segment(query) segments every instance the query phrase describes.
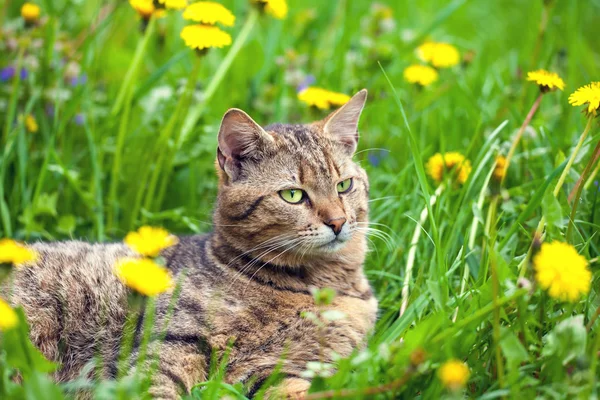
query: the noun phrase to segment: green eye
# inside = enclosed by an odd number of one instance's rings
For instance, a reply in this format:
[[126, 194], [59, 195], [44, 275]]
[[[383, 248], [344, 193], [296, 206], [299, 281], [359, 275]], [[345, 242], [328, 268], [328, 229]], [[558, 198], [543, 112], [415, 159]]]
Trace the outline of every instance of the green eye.
[[283, 190], [279, 191], [279, 193], [282, 199], [289, 203], [295, 204], [300, 202], [302, 201], [304, 197], [304, 193], [302, 190], [298, 189], [286, 189], [288, 190]]
[[349, 178], [337, 184], [337, 189], [338, 193], [344, 193], [351, 189], [352, 187], [353, 182], [352, 178]]

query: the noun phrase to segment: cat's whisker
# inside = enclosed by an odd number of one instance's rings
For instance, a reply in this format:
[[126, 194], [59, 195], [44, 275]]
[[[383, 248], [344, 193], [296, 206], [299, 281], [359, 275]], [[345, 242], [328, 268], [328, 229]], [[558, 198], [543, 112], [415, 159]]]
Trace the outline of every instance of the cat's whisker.
[[388, 153], [392, 153], [391, 152], [389, 149], [381, 148], [369, 148], [365, 149], [355, 152], [354, 155], [355, 156], [364, 152], [366, 152], [376, 150], [383, 151]]
[[275, 244], [271, 244], [267, 249], [260, 254], [254, 258], [240, 269], [235, 275], [230, 286], [231, 287], [244, 273], [247, 270], [257, 263], [261, 261], [262, 257], [274, 251], [292, 244], [296, 244], [301, 238], [293, 238], [293, 239], [282, 241], [284, 242], [279, 242]]
[[260, 243], [256, 246], [242, 253], [236, 257], [231, 260], [226, 266], [228, 267], [234, 262], [246, 255], [255, 251], [260, 250], [264, 248], [272, 245], [279, 240], [285, 240], [293, 238], [293, 235], [287, 234], [282, 234], [266, 240]]
[[264, 267], [290, 250], [302, 243], [297, 241], [294, 245], [286, 249], [281, 252], [276, 256], [270, 259], [261, 265], [253, 274], [250, 278], [249, 282], [246, 285], [245, 290], [244, 288], [244, 293], [247, 288], [249, 283], [260, 270]]
[[383, 241], [390, 250], [393, 250], [394, 246], [393, 245], [393, 238], [387, 233], [382, 231], [375, 228], [363, 227], [358, 227], [353, 230], [355, 231], [364, 233], [368, 236], [373, 236]]
[[383, 196], [385, 197], [381, 197], [368, 200], [369, 203], [382, 200], [391, 199], [395, 199], [401, 197], [399, 196]]

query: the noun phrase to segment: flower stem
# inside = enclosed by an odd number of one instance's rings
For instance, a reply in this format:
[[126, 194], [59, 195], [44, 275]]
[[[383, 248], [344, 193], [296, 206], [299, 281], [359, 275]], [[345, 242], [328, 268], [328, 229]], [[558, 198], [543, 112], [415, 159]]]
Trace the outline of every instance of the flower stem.
[[111, 115], [115, 116], [121, 109], [125, 100], [127, 99], [128, 94], [131, 90], [132, 84], [135, 79], [145, 52], [148, 46], [150, 37], [152, 36], [156, 23], [156, 18], [152, 16], [147, 26], [142, 39], [138, 44], [131, 63], [127, 71], [118, 93], [116, 100], [111, 111]]
[[[584, 187], [583, 183], [587, 181], [593, 166], [600, 157], [600, 140], [595, 147], [591, 157], [582, 174], [576, 186], [573, 190], [575, 193], [573, 201], [572, 209], [570, 215], [569, 222], [566, 234], [566, 237], [568, 240], [571, 236], [572, 231], [574, 227], [574, 222], [575, 216], [581, 197], [582, 192]], [[569, 197], [569, 198], [573, 197], [573, 191]]]
[[588, 190], [591, 185], [596, 177], [600, 171], [600, 161], [596, 166], [594, 170], [591, 174], [584, 186], [584, 190]]
[[110, 231], [113, 226], [116, 225], [118, 211], [117, 192], [120, 175], [122, 154], [129, 123], [129, 119], [133, 94], [132, 83], [136, 76], [143, 56], [148, 46], [149, 40], [153, 33], [155, 25], [155, 18], [151, 18], [146, 30], [143, 38], [136, 48], [136, 52], [122, 84], [114, 106], [111, 113], [114, 117], [121, 109], [123, 102], [125, 107], [121, 115], [117, 140], [111, 174], [108, 205], [107, 231]]
[[553, 193], [555, 197], [558, 195], [574, 161], [586, 138], [591, 126], [593, 119], [592, 117], [589, 117], [585, 128], [572, 154], [555, 187]]
[[[553, 195], [557, 197], [563, 185], [567, 175], [590, 129], [592, 121], [592, 117], [590, 117], [586, 126], [580, 137], [580, 138], [563, 171], [553, 191]], [[527, 262], [532, 254], [532, 243], [525, 258], [521, 262], [518, 268], [520, 272], [518, 277], [523, 277], [525, 274]], [[536, 230], [534, 237], [538, 237], [541, 240], [543, 240], [543, 232], [546, 221], [545, 216], [542, 216]]]
[[[399, 314], [401, 317], [407, 308], [409, 297], [409, 291], [413, 268], [415, 261], [417, 245], [422, 231], [422, 226], [425, 222], [428, 216], [428, 208], [426, 205], [421, 212], [419, 220], [415, 228], [410, 245], [410, 249], [408, 254], [404, 280], [401, 293], [402, 301]], [[442, 183], [430, 198], [429, 203], [430, 208], [434, 206], [438, 198], [444, 189], [444, 185]]]
[[219, 66], [215, 74], [206, 89], [203, 100], [199, 103], [197, 107], [191, 110], [188, 114], [186, 118], [178, 141], [175, 150], [177, 152], [188, 136], [199, 119], [202, 115], [207, 105], [219, 86], [232, 64], [237, 55], [248, 39], [251, 32], [259, 17], [259, 11], [253, 6], [249, 15], [229, 51]]
[[187, 139], [192, 130], [204, 112], [207, 105], [216, 92], [218, 88], [239, 52], [248, 39], [251, 32], [258, 19], [260, 12], [253, 6], [249, 15], [229, 51], [217, 69], [215, 74], [204, 92], [202, 101], [193, 109], [188, 113], [176, 142], [174, 149], [169, 158], [166, 162], [165, 173], [160, 184], [158, 192], [154, 204], [158, 206], [162, 203], [166, 192], [169, 176], [175, 156]]
[[[496, 165], [496, 163], [494, 163], [484, 183], [480, 192], [479, 197], [477, 203], [477, 208], [482, 211], [484, 203], [488, 185]], [[473, 218], [469, 235], [467, 251], [467, 253], [475, 247], [475, 243], [479, 222], [477, 218]], [[461, 279], [461, 283], [460, 292], [458, 298], [461, 299], [466, 289], [466, 285], [468, 280], [469, 274], [469, 270], [468, 265], [465, 261], [465, 264], [462, 278]], [[456, 322], [459, 310], [459, 307], [457, 306], [454, 313], [452, 320], [454, 322]]]
[[[165, 159], [169, 153], [168, 142], [176, 131], [182, 116], [188, 108], [192, 98], [198, 77], [201, 63], [201, 56], [196, 56], [192, 70], [185, 87], [183, 95], [180, 97], [175, 109], [170, 119], [165, 127], [162, 131], [155, 145], [150, 162], [153, 160], [157, 160], [148, 186], [146, 186], [148, 175], [146, 172], [137, 194], [130, 220], [130, 229], [133, 229], [139, 212], [144, 191], [148, 187], [146, 195], [144, 203], [144, 208], [149, 211], [153, 207], [153, 201], [156, 201], [156, 189], [162, 168], [165, 164]], [[157, 201], [154, 205], [160, 204]]]
[[506, 160], [505, 168], [502, 180], [502, 184], [506, 176], [509, 166], [518, 145], [525, 130], [530, 123], [532, 119], [540, 105], [544, 93], [542, 91], [539, 95], [534, 102], [518, 132], [517, 133], [514, 138], [510, 149], [507, 155]]

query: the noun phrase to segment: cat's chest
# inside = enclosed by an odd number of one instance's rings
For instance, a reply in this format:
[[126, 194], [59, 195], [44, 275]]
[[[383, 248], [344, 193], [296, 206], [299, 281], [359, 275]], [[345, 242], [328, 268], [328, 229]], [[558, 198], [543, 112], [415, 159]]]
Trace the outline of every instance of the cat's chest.
[[[350, 335], [361, 340], [373, 326], [377, 311], [377, 301], [372, 297], [365, 299], [355, 297], [338, 295], [329, 306], [316, 307], [312, 294], [268, 289], [255, 291], [247, 294], [224, 296], [220, 301], [213, 314], [210, 341], [213, 347], [224, 349], [233, 344], [234, 348], [239, 352], [272, 351], [276, 352], [286, 346], [286, 342], [293, 341], [313, 342], [318, 339], [319, 326], [326, 326], [330, 335]], [[326, 315], [335, 315], [334, 321], [329, 321]], [[336, 310], [335, 314], [327, 313], [326, 310]]]

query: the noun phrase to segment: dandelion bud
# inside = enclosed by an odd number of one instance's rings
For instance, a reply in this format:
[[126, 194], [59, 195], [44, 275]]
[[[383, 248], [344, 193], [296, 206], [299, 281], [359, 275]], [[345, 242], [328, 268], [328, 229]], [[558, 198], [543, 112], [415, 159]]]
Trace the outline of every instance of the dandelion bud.
[[21, 15], [25, 22], [26, 26], [32, 26], [36, 24], [39, 20], [40, 16], [40, 7], [34, 4], [30, 3], [25, 3], [21, 9]]

